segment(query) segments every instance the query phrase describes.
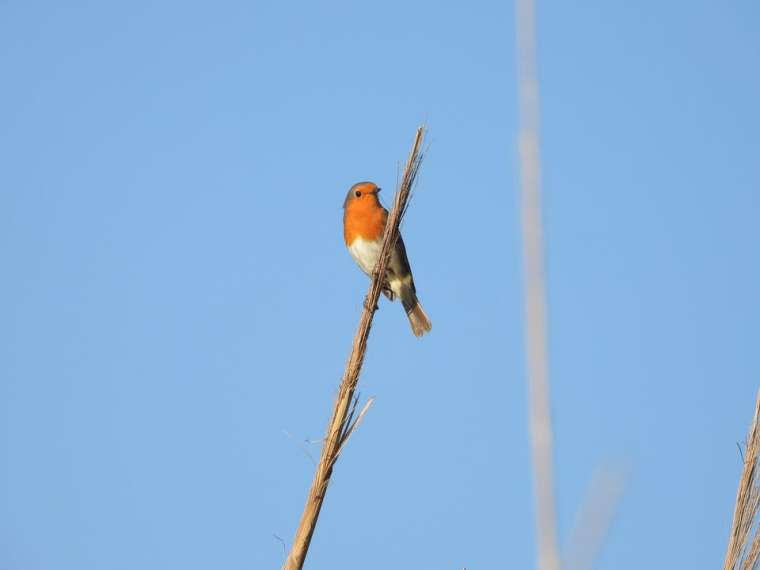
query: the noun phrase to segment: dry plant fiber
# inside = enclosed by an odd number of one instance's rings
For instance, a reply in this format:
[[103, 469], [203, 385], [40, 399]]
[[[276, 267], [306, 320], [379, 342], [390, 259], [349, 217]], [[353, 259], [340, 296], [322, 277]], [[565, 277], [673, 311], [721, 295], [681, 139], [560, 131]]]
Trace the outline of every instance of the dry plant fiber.
[[367, 342], [374, 314], [382, 288], [384, 277], [391, 252], [398, 238], [400, 224], [407, 207], [408, 201], [423, 155], [421, 149], [425, 128], [419, 127], [417, 133], [385, 229], [381, 254], [374, 272], [356, 333], [353, 340], [352, 349], [341, 381], [325, 436], [321, 453], [303, 513], [289, 554], [283, 566], [283, 570], [300, 570], [303, 566], [335, 464], [345, 444], [368, 409], [371, 401], [356, 416], [357, 400], [355, 393], [367, 346]]
[[760, 530], [757, 517], [760, 506], [760, 482], [758, 478], [758, 457], [760, 453], [760, 390], [757, 395], [753, 419], [747, 437], [743, 471], [739, 483], [726, 557], [723, 568], [727, 570], [753, 570], [757, 568], [760, 561]]

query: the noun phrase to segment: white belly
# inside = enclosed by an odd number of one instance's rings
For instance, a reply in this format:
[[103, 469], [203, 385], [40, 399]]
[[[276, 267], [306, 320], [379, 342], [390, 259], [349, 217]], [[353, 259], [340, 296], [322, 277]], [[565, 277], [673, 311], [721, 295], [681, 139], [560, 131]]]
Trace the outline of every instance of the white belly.
[[367, 275], [371, 276], [379, 257], [382, 244], [382, 240], [373, 241], [365, 240], [361, 238], [356, 238], [348, 248], [351, 255], [359, 266]]
[[[356, 238], [349, 248], [351, 255], [359, 266], [370, 278], [380, 255], [382, 240], [372, 241]], [[395, 277], [402, 272], [401, 267], [401, 262], [398, 256], [398, 251], [394, 250], [389, 261], [389, 267], [392, 271], [386, 273], [388, 280], [387, 282], [393, 292], [397, 296], [401, 296], [404, 288], [408, 288], [411, 284], [411, 273], [402, 278]]]

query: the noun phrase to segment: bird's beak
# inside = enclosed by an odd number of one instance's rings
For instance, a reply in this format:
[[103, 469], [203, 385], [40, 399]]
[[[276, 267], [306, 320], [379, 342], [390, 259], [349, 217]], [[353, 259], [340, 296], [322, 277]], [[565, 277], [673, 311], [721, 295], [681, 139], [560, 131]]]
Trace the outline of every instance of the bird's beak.
[[379, 187], [377, 189], [376, 187], [375, 194], [381, 193], [379, 192], [383, 189]]

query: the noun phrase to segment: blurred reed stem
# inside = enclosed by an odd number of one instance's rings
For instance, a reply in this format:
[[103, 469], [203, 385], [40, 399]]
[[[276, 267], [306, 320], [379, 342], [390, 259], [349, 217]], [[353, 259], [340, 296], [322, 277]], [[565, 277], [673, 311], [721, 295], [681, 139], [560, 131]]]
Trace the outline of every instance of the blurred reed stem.
[[530, 430], [533, 468], [537, 546], [537, 566], [539, 570], [559, 570], [553, 474], [553, 440], [551, 419], [546, 322], [546, 298], [544, 281], [542, 233], [538, 80], [536, 70], [535, 6], [534, 0], [516, 0], [516, 11], [520, 126], [519, 147], [520, 156], [525, 312], [525, 343], [528, 379]]

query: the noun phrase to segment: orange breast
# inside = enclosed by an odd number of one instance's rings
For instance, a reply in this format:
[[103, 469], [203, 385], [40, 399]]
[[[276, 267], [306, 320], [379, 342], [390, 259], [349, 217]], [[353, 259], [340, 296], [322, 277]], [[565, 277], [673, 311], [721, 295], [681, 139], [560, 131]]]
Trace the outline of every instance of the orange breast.
[[348, 247], [357, 237], [361, 237], [362, 239], [374, 241], [381, 238], [385, 227], [387, 216], [387, 212], [377, 201], [375, 197], [373, 200], [363, 198], [350, 202], [346, 207], [344, 214], [344, 240]]

